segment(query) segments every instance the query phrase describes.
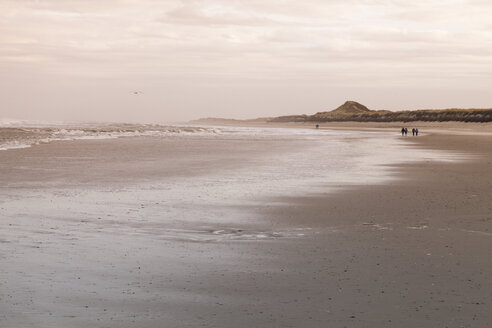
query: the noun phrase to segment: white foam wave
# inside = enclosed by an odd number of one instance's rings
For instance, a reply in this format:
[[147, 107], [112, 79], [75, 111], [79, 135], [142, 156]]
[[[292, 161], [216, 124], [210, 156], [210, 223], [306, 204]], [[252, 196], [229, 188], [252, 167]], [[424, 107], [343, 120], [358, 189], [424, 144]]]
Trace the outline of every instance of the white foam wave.
[[31, 144], [27, 143], [23, 143], [15, 140], [13, 141], [9, 141], [1, 143], [0, 144], [0, 150], [16, 149], [27, 148], [31, 146]]
[[290, 137], [316, 138], [322, 135], [342, 135], [347, 132], [340, 131], [320, 130], [301, 128], [245, 127], [203, 126], [146, 124], [112, 123], [77, 122], [51, 122], [27, 121], [12, 119], [0, 119], [0, 150], [24, 148], [55, 141], [66, 140], [112, 139], [126, 137], [161, 137], [184, 136], [210, 136], [226, 134], [237, 136], [247, 136], [255, 138]]
[[55, 141], [78, 140], [107, 139], [112, 139], [126, 137], [165, 137], [181, 135], [192, 135], [196, 136], [221, 134], [217, 128], [184, 126], [139, 125], [125, 124], [102, 124], [89, 126], [89, 125], [75, 127], [73, 126], [60, 127], [56, 126], [49, 126], [39, 127], [27, 126], [20, 120], [8, 121], [4, 120], [0, 129], [0, 150], [27, 148], [32, 146]]

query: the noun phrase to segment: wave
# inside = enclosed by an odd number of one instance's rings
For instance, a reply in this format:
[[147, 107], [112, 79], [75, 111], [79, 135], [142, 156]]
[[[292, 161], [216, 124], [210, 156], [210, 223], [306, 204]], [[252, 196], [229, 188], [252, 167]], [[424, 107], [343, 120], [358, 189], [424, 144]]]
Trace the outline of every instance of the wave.
[[161, 137], [184, 136], [211, 136], [224, 134], [243, 137], [245, 136], [254, 138], [299, 137], [307, 138], [322, 135], [345, 134], [341, 131], [319, 130], [304, 128], [251, 127], [172, 125], [150, 124], [115, 123], [73, 122], [48, 122], [11, 119], [0, 119], [0, 150], [25, 148], [54, 141], [98, 139], [110, 139], [126, 137]]
[[126, 137], [137, 137], [141, 136], [154, 137], [162, 137], [182, 135], [213, 135], [221, 133], [220, 129], [207, 127], [179, 126], [170, 126], [151, 124], [104, 124], [84, 123], [70, 124], [64, 123], [63, 126], [52, 124], [41, 124], [37, 122], [31, 122], [16, 120], [10, 120], [2, 119], [0, 126], [0, 150], [27, 148], [32, 146], [55, 141], [77, 140], [100, 139], [110, 139]]

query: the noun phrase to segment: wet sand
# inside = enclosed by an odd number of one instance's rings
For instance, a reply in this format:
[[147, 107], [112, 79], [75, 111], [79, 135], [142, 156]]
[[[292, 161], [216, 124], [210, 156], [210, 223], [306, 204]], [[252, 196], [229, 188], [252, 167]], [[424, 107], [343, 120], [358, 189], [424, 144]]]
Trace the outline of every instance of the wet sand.
[[[5, 200], [0, 206], [2, 210], [0, 289], [0, 322], [2, 327], [361, 327], [489, 327], [492, 320], [492, 258], [489, 251], [492, 246], [492, 140], [490, 136], [428, 134], [417, 138], [407, 138], [409, 157], [413, 147], [447, 150], [469, 156], [469, 161], [456, 163], [429, 161], [391, 167], [401, 179], [381, 185], [363, 185], [346, 187], [335, 193], [265, 200], [266, 207], [245, 205], [246, 209], [263, 219], [263, 223], [254, 222], [245, 228], [255, 230], [294, 228], [305, 236], [298, 238], [268, 238], [264, 240], [180, 241], [160, 237], [158, 227], [142, 230], [138, 223], [120, 222], [116, 218], [79, 215], [79, 220], [43, 218], [43, 214], [64, 206], [54, 201], [53, 208], [41, 208], [39, 221], [35, 224], [18, 209], [12, 216]], [[240, 164], [232, 148], [230, 166]], [[104, 179], [104, 171], [86, 173]], [[64, 181], [64, 175], [57, 172], [55, 181]], [[149, 170], [146, 179], [153, 179], [154, 170]], [[143, 197], [141, 207], [149, 206]]]
[[[380, 186], [359, 186], [334, 195], [290, 200], [292, 205], [279, 211], [279, 216], [287, 216], [294, 222], [301, 220], [315, 226], [334, 227], [336, 233], [319, 235], [317, 240], [302, 246], [288, 256], [290, 262], [297, 261], [294, 272], [304, 275], [302, 296], [309, 297], [308, 289], [319, 298], [306, 307], [328, 312], [322, 315], [327, 325], [335, 327], [488, 327], [492, 321], [492, 315], [489, 310], [492, 303], [492, 258], [490, 254], [492, 239], [492, 139], [488, 136], [465, 136], [434, 134], [408, 140], [417, 147], [448, 150], [477, 157], [464, 163], [445, 163], [425, 162], [395, 167], [405, 179]], [[312, 326], [321, 326], [322, 320]], [[300, 326], [300, 321], [292, 326]]]

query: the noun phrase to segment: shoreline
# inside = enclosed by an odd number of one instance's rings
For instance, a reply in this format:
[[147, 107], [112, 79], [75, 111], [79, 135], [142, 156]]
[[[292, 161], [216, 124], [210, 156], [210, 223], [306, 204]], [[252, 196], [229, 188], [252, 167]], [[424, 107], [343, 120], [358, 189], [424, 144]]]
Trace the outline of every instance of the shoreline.
[[[300, 260], [290, 267], [308, 267], [309, 277], [314, 280], [335, 283], [344, 293], [338, 300], [317, 299], [319, 303], [334, 309], [330, 315], [325, 316], [327, 324], [335, 322], [352, 327], [487, 327], [492, 320], [492, 315], [488, 310], [492, 302], [492, 260], [487, 252], [492, 246], [492, 189], [492, 137], [434, 134], [411, 139], [416, 146], [428, 149], [441, 149], [476, 156], [464, 162], [420, 162], [395, 166], [404, 178], [384, 185], [351, 187], [336, 194], [293, 199], [289, 199], [290, 206], [270, 213], [279, 218], [287, 216], [290, 223], [301, 221], [311, 226], [322, 226], [332, 229], [317, 237], [315, 242], [303, 244], [306, 249], [296, 251]], [[324, 295], [337, 294], [336, 289], [318, 286]], [[330, 264], [328, 271], [325, 263], [316, 263], [321, 257]], [[305, 287], [314, 293], [316, 286]], [[287, 258], [296, 259], [291, 253]]]
[[[422, 161], [389, 166], [403, 178], [378, 185], [353, 185], [328, 194], [264, 199], [265, 206], [243, 205], [246, 210], [260, 215], [263, 221], [258, 228], [295, 227], [304, 235], [300, 238], [273, 238], [265, 240], [224, 240], [219, 242], [168, 240], [159, 237], [158, 231], [149, 231], [147, 235], [134, 233], [135, 226], [129, 225], [129, 238], [122, 235], [116, 218], [45, 221], [35, 230], [20, 230], [19, 260], [9, 260], [1, 272], [13, 285], [2, 285], [4, 312], [0, 312], [0, 321], [8, 326], [39, 327], [188, 327], [230, 327], [232, 321], [235, 327], [393, 327], [487, 327], [492, 320], [489, 309], [492, 302], [492, 261], [488, 251], [492, 246], [492, 213], [491, 138], [486, 136], [431, 133], [414, 138], [401, 138], [408, 143], [400, 156], [411, 156], [413, 148], [442, 149], [471, 156], [469, 160], [461, 162]], [[18, 291], [28, 291], [24, 300], [15, 300]], [[18, 230], [17, 221], [11, 218], [13, 226], [5, 231]], [[1, 240], [6, 249], [14, 244]], [[53, 230], [53, 226], [61, 226], [60, 232]], [[19, 303], [9, 303], [12, 298]]]
[[194, 124], [206, 126], [221, 126], [254, 127], [289, 128], [303, 128], [314, 129], [316, 124], [319, 124], [320, 129], [349, 130], [378, 131], [385, 131], [394, 130], [397, 135], [402, 127], [418, 127], [423, 132], [430, 131], [434, 133], [479, 133], [492, 134], [492, 122], [481, 123], [471, 122], [425, 122], [421, 121], [409, 122], [320, 122], [288, 122], [284, 123], [274, 122], [235, 122], [215, 121], [205, 122], [191, 121], [185, 124]]

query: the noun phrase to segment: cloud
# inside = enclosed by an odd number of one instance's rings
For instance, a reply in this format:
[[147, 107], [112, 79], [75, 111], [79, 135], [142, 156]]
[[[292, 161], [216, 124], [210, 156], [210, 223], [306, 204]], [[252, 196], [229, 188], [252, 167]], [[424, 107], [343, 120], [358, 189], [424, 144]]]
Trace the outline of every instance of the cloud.
[[378, 85], [390, 88], [395, 85], [414, 86], [435, 86], [438, 77], [440, 85], [460, 85], [480, 88], [492, 73], [492, 30], [489, 18], [492, 14], [492, 4], [487, 1], [388, 0], [311, 0], [302, 2], [291, 0], [109, 0], [45, 0], [41, 1], [5, 0], [0, 3], [0, 70], [4, 84], [14, 76], [61, 80], [93, 79], [99, 83], [104, 80], [122, 84], [132, 81], [150, 85], [179, 84], [184, 87], [216, 85], [253, 87], [288, 86], [372, 87]]
[[159, 21], [166, 23], [172, 23], [196, 25], [215, 25], [260, 26], [270, 24], [274, 21], [267, 18], [242, 12], [239, 10], [232, 7], [218, 6], [206, 7], [197, 5], [193, 3], [191, 4], [182, 5], [165, 13]]

